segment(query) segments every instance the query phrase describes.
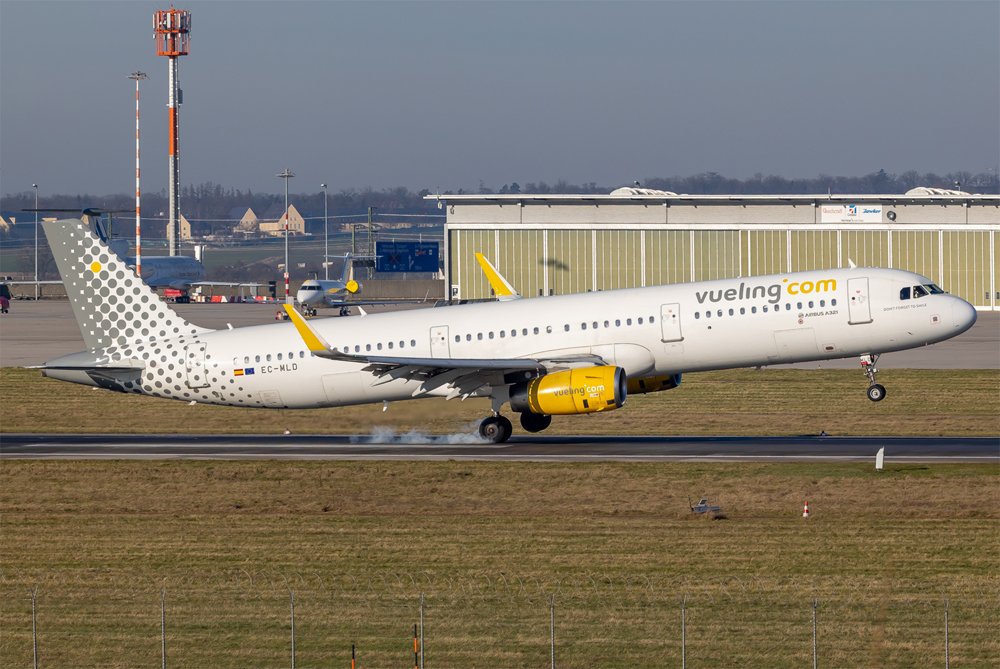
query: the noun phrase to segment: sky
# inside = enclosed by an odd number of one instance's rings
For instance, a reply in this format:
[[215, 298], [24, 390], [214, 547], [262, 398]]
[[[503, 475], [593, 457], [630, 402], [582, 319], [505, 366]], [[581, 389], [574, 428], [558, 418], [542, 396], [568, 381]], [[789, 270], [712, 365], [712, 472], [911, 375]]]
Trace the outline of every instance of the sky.
[[[371, 187], [447, 190], [539, 181], [623, 185], [636, 180], [714, 172], [741, 179], [758, 173], [794, 177], [905, 172], [990, 171], [1000, 164], [1000, 1], [975, 2], [473, 2], [179, 1], [176, 6], [192, 12], [191, 51], [178, 64], [185, 102], [180, 111], [180, 184], [209, 182], [255, 192], [282, 192], [277, 173], [288, 166], [294, 173], [292, 193]], [[134, 84], [128, 73], [142, 69], [142, 190], [163, 191], [167, 184], [167, 59], [156, 56], [152, 33], [152, 11], [169, 7], [169, 2], [0, 0], [0, 193], [25, 192], [38, 182], [40, 193], [131, 193], [134, 183]]]

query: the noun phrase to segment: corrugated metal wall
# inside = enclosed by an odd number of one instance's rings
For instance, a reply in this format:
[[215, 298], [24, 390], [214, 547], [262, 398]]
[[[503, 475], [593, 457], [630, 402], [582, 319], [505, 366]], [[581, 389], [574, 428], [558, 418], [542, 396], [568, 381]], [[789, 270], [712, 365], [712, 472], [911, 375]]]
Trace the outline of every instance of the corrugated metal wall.
[[531, 297], [777, 273], [848, 265], [849, 260], [858, 265], [907, 269], [930, 277], [951, 293], [958, 295], [982, 309], [1000, 309], [1000, 287], [994, 264], [1000, 253], [1000, 234], [991, 229], [857, 229], [807, 229], [803, 226], [735, 226], [731, 229], [671, 226], [667, 229], [634, 228], [622, 222], [616, 225], [501, 227], [449, 226], [448, 236], [451, 285], [456, 288], [455, 296], [464, 299], [482, 299], [490, 296], [490, 288], [473, 256], [482, 251], [523, 295]]

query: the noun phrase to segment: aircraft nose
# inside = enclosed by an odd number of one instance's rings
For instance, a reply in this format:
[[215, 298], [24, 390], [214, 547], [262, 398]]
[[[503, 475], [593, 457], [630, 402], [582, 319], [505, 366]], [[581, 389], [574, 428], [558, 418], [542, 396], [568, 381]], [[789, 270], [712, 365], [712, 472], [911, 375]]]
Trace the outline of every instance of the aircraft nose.
[[973, 326], [977, 319], [977, 313], [975, 309], [971, 304], [964, 300], [959, 298], [955, 298], [952, 303], [952, 313], [953, 325], [960, 333], [964, 332]]

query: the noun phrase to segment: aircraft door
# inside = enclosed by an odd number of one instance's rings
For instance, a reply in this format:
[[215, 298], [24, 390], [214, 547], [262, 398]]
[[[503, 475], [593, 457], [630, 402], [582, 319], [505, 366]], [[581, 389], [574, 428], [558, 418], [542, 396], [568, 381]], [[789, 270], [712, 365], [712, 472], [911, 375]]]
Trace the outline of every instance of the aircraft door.
[[848, 294], [849, 324], [864, 324], [872, 322], [869, 297], [869, 281], [867, 277], [860, 277], [848, 279]]
[[430, 329], [431, 353], [431, 357], [436, 358], [451, 358], [448, 337], [448, 326], [435, 326]]
[[673, 342], [683, 340], [681, 328], [679, 303], [661, 305], [661, 342]]
[[200, 388], [208, 386], [208, 377], [205, 362], [207, 345], [201, 342], [190, 344], [185, 347], [185, 359], [186, 381], [188, 387], [194, 389]]

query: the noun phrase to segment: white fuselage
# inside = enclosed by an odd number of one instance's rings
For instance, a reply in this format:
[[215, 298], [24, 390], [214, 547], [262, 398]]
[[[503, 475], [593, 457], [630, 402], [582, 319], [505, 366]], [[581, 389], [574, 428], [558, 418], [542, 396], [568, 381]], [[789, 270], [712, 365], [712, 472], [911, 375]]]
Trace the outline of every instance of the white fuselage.
[[[976, 313], [969, 303], [945, 293], [901, 300], [903, 289], [931, 283], [925, 277], [899, 270], [852, 268], [755, 277], [387, 313], [313, 321], [312, 326], [337, 351], [356, 355], [454, 359], [542, 358], [581, 354], [599, 355], [606, 364], [621, 366], [630, 377], [840, 358], [914, 348], [953, 337], [970, 328]], [[312, 356], [292, 323], [278, 323], [237, 329], [201, 332], [172, 340], [133, 345], [126, 350], [91, 354], [103, 360], [125, 357], [146, 367], [131, 391], [162, 397], [227, 405], [282, 408], [325, 407], [447, 394], [446, 386], [423, 391], [419, 380], [378, 378], [361, 363]], [[47, 372], [49, 376], [93, 384], [79, 374]], [[162, 371], [166, 365], [177, 366], [166, 381]]]

